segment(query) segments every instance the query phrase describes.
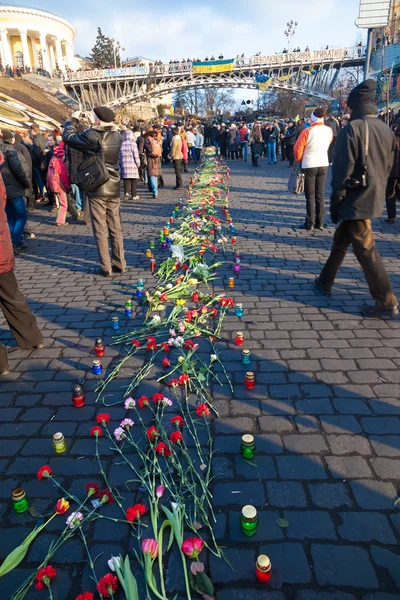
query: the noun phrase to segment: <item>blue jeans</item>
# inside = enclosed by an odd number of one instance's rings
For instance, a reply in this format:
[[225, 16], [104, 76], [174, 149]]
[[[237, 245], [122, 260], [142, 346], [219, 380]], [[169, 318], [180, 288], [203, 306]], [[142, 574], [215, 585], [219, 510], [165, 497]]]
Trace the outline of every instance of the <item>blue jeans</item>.
[[268, 163], [270, 164], [275, 163], [277, 162], [276, 153], [276, 142], [268, 142], [267, 147]]
[[39, 190], [40, 197], [41, 196], [43, 196], [44, 188], [44, 184], [42, 178], [40, 169], [37, 167], [33, 167], [33, 177], [36, 184]]
[[75, 184], [71, 184], [71, 188], [77, 210], [79, 211], [83, 211], [83, 195], [79, 187]]
[[242, 149], [243, 153], [243, 158], [246, 162], [247, 161], [248, 155], [248, 142], [246, 141], [244, 142], [240, 142], [240, 145]]
[[153, 194], [153, 195], [157, 195], [158, 193], [158, 177], [156, 176], [150, 176], [149, 179], [150, 187]]
[[25, 201], [23, 197], [10, 200], [7, 198], [6, 207], [6, 212], [13, 245], [19, 247], [23, 245], [23, 233], [27, 220], [27, 211]]
[[216, 152], [217, 157], [218, 155], [219, 145], [217, 140], [213, 140], [212, 138], [211, 143], [213, 147], [214, 145]]
[[196, 147], [194, 146], [193, 145], [190, 149], [190, 156], [193, 161], [196, 161], [197, 159], [196, 151]]

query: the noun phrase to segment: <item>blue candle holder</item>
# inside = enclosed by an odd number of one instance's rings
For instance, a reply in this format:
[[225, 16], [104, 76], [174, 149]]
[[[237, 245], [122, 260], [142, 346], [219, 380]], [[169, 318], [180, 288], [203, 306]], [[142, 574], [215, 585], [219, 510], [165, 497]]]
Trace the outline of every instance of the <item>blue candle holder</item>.
[[119, 328], [119, 318], [117, 316], [113, 316], [112, 319], [112, 327], [114, 330], [118, 330]]
[[250, 364], [251, 360], [250, 350], [244, 349], [242, 352], [242, 362], [245, 366], [246, 365]]
[[239, 303], [240, 304], [236, 304], [235, 309], [235, 315], [239, 317], [242, 317], [244, 313], [243, 305]]
[[92, 366], [92, 370], [93, 374], [97, 375], [101, 375], [102, 373], [102, 364], [100, 360], [94, 360]]

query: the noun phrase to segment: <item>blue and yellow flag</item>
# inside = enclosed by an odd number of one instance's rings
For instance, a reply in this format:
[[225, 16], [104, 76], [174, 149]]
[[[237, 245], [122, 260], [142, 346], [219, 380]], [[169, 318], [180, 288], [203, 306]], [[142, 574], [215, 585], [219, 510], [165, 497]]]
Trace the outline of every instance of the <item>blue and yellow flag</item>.
[[192, 73], [214, 73], [232, 71], [234, 68], [234, 59], [225, 60], [207, 61], [201, 62], [197, 61], [192, 63]]
[[272, 83], [273, 80], [272, 77], [268, 80], [263, 82], [258, 82], [258, 87], [260, 91], [264, 92], [269, 88]]

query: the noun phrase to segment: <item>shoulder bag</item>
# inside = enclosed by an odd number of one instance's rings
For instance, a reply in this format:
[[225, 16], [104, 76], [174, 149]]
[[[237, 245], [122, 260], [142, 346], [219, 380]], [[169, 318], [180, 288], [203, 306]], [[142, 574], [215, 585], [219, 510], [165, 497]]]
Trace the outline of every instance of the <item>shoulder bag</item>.
[[295, 163], [293, 170], [289, 178], [288, 183], [288, 191], [295, 194], [302, 194], [304, 191], [304, 181], [305, 177], [303, 173], [301, 172], [300, 163]]
[[99, 139], [100, 148], [100, 152], [85, 152], [90, 156], [78, 165], [76, 176], [76, 182], [80, 189], [85, 192], [94, 192], [106, 183], [110, 178], [109, 173], [104, 161], [103, 148]]

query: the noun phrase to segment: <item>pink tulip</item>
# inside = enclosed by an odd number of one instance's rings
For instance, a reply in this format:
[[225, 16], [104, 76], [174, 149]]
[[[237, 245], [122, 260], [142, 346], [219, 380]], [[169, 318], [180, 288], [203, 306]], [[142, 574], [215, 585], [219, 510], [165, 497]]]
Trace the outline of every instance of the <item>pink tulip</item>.
[[159, 485], [156, 489], [156, 494], [157, 498], [161, 498], [164, 494], [165, 490], [165, 486], [163, 485]]
[[189, 558], [193, 558], [197, 559], [202, 550], [204, 546], [204, 543], [202, 539], [197, 537], [192, 537], [194, 538], [189, 538], [183, 541], [181, 549], [184, 554]]
[[150, 555], [152, 559], [155, 559], [158, 555], [158, 542], [154, 539], [144, 539], [142, 542], [142, 553]]

